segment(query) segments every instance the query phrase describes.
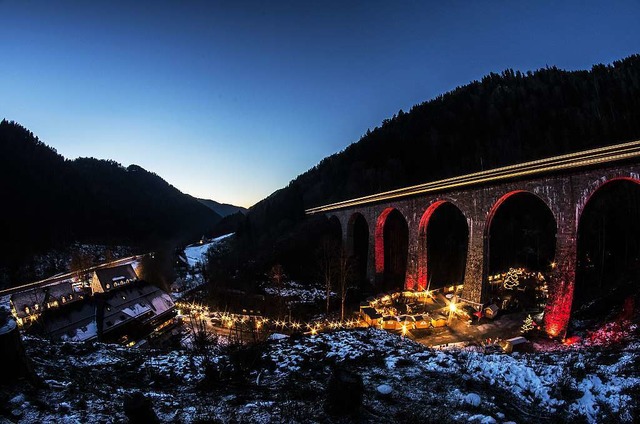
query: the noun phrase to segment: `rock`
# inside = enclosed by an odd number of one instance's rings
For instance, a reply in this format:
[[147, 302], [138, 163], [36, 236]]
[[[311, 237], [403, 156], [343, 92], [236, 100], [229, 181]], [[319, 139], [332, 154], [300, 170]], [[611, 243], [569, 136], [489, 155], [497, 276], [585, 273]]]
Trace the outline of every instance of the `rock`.
[[474, 393], [468, 393], [464, 398], [464, 403], [465, 403], [471, 406], [477, 407], [479, 406], [481, 402], [481, 398], [478, 394]]
[[15, 385], [20, 378], [26, 378], [26, 380], [35, 386], [41, 385], [41, 381], [34, 371], [33, 366], [24, 349], [19, 330], [14, 319], [6, 308], [0, 308], [0, 359], [0, 385]]
[[10, 404], [15, 407], [20, 406], [24, 403], [26, 399], [24, 395], [25, 394], [18, 394], [9, 401]]
[[145, 396], [140, 392], [135, 392], [124, 397], [124, 411], [130, 423], [135, 424], [137, 423], [142, 424], [154, 424], [160, 422], [153, 409], [151, 400]]
[[327, 395], [325, 407], [329, 414], [338, 416], [349, 415], [355, 415], [359, 412], [362, 402], [364, 387], [361, 375], [339, 368], [335, 368], [327, 386]]
[[11, 411], [11, 416], [17, 419], [21, 418], [24, 414], [24, 410], [20, 408], [16, 408]]
[[378, 394], [384, 397], [389, 397], [391, 394], [393, 390], [391, 386], [386, 384], [382, 384], [378, 386], [377, 386], [376, 390]]

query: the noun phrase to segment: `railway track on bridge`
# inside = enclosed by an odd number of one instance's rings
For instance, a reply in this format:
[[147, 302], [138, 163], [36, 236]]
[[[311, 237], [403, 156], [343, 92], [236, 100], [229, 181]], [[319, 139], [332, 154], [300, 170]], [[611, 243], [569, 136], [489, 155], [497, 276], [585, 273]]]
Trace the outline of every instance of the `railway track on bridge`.
[[319, 213], [356, 206], [360, 206], [390, 200], [424, 194], [462, 188], [520, 178], [578, 169], [637, 158], [640, 158], [640, 140], [626, 143], [614, 145], [537, 160], [449, 178], [347, 200], [307, 209], [305, 214], [312, 214]]

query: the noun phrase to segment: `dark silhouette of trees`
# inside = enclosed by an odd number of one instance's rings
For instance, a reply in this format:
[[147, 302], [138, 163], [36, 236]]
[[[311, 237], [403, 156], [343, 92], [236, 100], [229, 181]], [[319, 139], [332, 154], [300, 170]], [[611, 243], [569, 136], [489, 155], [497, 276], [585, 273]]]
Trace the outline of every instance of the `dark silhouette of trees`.
[[151, 250], [166, 242], [180, 243], [210, 232], [221, 217], [189, 195], [183, 194], [156, 175], [136, 165], [124, 167], [113, 161], [85, 158], [66, 160], [54, 150], [43, 143], [29, 131], [15, 122], [4, 120], [0, 124], [0, 184], [3, 204], [0, 210], [0, 269], [5, 268], [10, 283], [14, 283], [24, 262], [34, 254], [53, 248], [62, 248], [74, 242], [137, 246]]

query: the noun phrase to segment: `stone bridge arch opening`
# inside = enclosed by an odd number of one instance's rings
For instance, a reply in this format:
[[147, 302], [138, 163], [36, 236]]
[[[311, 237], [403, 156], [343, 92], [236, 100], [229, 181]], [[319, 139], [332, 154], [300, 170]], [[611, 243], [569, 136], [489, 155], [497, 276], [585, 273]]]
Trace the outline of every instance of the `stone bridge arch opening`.
[[337, 249], [341, 247], [342, 241], [342, 225], [338, 217], [333, 215], [328, 218], [328, 225], [327, 229], [325, 233], [325, 237], [328, 237], [332, 243], [336, 244]]
[[334, 263], [341, 252], [342, 246], [342, 226], [338, 217], [334, 215], [325, 218], [317, 224], [317, 230], [319, 234], [317, 242], [318, 244], [315, 252], [317, 264], [321, 270], [321, 274], [326, 274], [333, 273]]
[[426, 289], [431, 290], [445, 287], [454, 284], [460, 284], [464, 281], [469, 235], [468, 223], [463, 213], [452, 202], [440, 200], [429, 206], [423, 215], [419, 227], [418, 266], [418, 290]]
[[377, 220], [375, 234], [375, 254], [376, 276], [376, 285], [378, 290], [386, 292], [400, 290], [404, 288], [406, 274], [408, 254], [408, 225], [403, 215], [396, 208], [387, 208], [382, 213]]
[[546, 290], [547, 278], [554, 265], [557, 229], [555, 218], [547, 204], [535, 194], [521, 190], [516, 190], [501, 197], [494, 205], [489, 215], [486, 227], [485, 248], [485, 284], [484, 291], [488, 294], [490, 301], [505, 309], [519, 309], [535, 307], [542, 309], [546, 306]]
[[365, 292], [371, 289], [367, 276], [367, 272], [369, 245], [369, 226], [363, 215], [359, 213], [354, 213], [349, 220], [347, 230], [347, 252], [352, 260], [354, 282], [361, 292]]
[[576, 279], [573, 302], [573, 316], [581, 320], [599, 320], [620, 318], [633, 313], [633, 297], [639, 293], [640, 267], [640, 180], [628, 178], [617, 178], [608, 181], [597, 188], [588, 199], [579, 218], [577, 234], [577, 260]]

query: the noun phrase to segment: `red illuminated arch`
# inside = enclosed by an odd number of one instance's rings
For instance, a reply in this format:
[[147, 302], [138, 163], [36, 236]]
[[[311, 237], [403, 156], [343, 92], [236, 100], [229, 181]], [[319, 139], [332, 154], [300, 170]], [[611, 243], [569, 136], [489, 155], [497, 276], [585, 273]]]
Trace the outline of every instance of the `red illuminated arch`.
[[536, 194], [530, 191], [524, 190], [514, 190], [505, 194], [496, 201], [492, 207], [487, 218], [484, 233], [485, 233], [484, 246], [484, 250], [485, 274], [483, 277], [483, 281], [489, 268], [489, 257], [491, 253], [489, 243], [490, 234], [493, 221], [497, 212], [506, 201], [515, 196], [521, 194], [525, 194], [533, 196], [543, 204], [550, 213], [555, 224], [555, 231], [557, 235], [557, 222], [556, 217], [552, 210], [549, 206], [546, 201]]
[[[524, 193], [531, 194], [539, 198], [537, 195], [528, 191], [524, 190], [514, 190], [504, 195], [499, 199], [495, 202], [490, 211], [488, 216], [485, 228], [485, 235], [488, 236], [494, 216], [504, 202], [515, 195]], [[544, 202], [541, 198], [540, 200]]]
[[596, 194], [597, 194], [605, 187], [614, 183], [627, 181], [637, 186], [640, 185], [640, 180], [637, 178], [621, 176], [608, 179], [595, 186], [581, 199], [577, 202], [576, 213], [575, 232], [576, 238], [575, 240], [576, 246], [575, 256], [568, 261], [558, 264], [560, 283], [552, 295], [545, 311], [544, 319], [546, 331], [553, 336], [564, 336], [567, 330], [568, 324], [570, 320], [574, 304], [576, 285], [583, 283], [576, 280], [578, 268], [578, 255], [580, 255], [580, 242], [583, 223], [583, 218], [584, 212]]
[[576, 212], [576, 231], [580, 230], [579, 229], [580, 221], [585, 208], [594, 195], [604, 187], [609, 184], [616, 182], [623, 181], [628, 181], [640, 185], [640, 180], [636, 178], [628, 177], [614, 177], [603, 182], [592, 189], [585, 198], [585, 200], [578, 203], [578, 208]]
[[384, 271], [384, 226], [386, 222], [389, 215], [396, 209], [392, 207], [389, 207], [382, 212], [378, 218], [376, 223], [375, 234], [375, 262], [376, 274], [382, 274]]
[[[376, 280], [377, 284], [381, 290], [394, 290], [399, 288], [403, 288], [406, 284], [406, 277], [408, 254], [408, 226], [406, 220], [400, 211], [392, 207], [384, 210], [380, 215], [376, 223], [375, 236], [375, 258]], [[389, 241], [385, 239], [392, 234], [385, 235], [385, 233], [394, 229], [387, 228], [390, 223], [391, 216], [398, 220], [393, 225], [400, 224]], [[391, 256], [386, 257], [389, 248]]]
[[418, 272], [418, 290], [424, 290], [427, 285], [427, 266], [428, 264], [426, 242], [427, 242], [427, 227], [432, 216], [436, 210], [448, 201], [443, 200], [439, 200], [429, 206], [424, 213], [420, 221], [419, 228], [419, 239]]

